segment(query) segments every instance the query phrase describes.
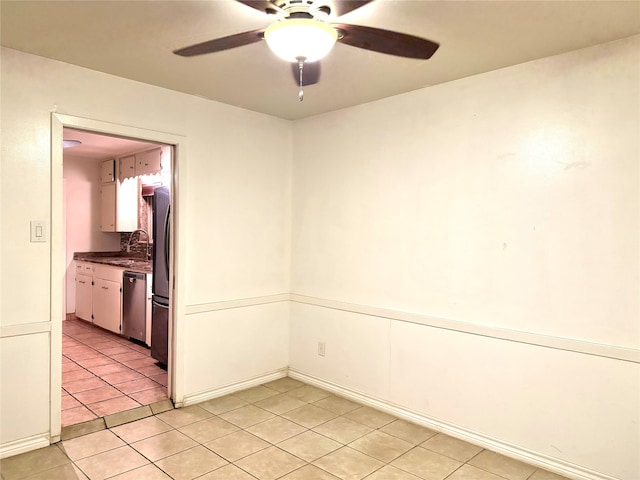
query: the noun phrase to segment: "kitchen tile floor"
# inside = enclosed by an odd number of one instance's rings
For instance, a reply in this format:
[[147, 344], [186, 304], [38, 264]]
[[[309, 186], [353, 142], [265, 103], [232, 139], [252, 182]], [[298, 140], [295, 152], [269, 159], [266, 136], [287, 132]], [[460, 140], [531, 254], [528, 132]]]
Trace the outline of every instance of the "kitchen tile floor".
[[139, 420], [61, 442], [55, 445], [2, 460], [0, 466], [3, 480], [26, 479], [65, 480], [69, 479], [174, 480], [362, 480], [563, 480], [559, 476], [336, 396], [328, 392], [286, 377], [263, 385], [181, 409], [171, 410]]
[[68, 426], [159, 401], [167, 398], [167, 372], [156, 364], [148, 348], [94, 326], [80, 319], [71, 319], [63, 322], [62, 357], [62, 426]]

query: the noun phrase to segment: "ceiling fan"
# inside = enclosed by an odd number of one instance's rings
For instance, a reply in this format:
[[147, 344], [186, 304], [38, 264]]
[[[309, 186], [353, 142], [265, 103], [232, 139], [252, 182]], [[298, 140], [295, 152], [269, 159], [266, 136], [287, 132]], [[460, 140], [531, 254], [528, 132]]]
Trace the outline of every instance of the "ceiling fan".
[[291, 63], [294, 76], [300, 88], [299, 99], [303, 100], [302, 86], [316, 84], [320, 79], [320, 65], [318, 61], [326, 55], [337, 42], [363, 49], [402, 57], [418, 59], [428, 59], [438, 50], [439, 44], [426, 39], [410, 35], [378, 28], [332, 22], [338, 17], [372, 2], [374, 0], [234, 0], [278, 19], [266, 29], [258, 29], [211, 40], [178, 49], [173, 52], [178, 55], [188, 57], [217, 52], [251, 44], [264, 40], [275, 54]]

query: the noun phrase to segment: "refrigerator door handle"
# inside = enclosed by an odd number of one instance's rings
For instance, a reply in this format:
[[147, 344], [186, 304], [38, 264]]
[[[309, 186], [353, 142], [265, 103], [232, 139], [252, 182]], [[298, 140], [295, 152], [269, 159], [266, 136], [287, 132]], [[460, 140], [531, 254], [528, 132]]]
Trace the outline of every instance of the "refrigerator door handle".
[[170, 253], [169, 249], [170, 235], [170, 211], [171, 207], [169, 206], [166, 213], [165, 220], [165, 234], [164, 251], [165, 263], [166, 275], [168, 281], [169, 279], [169, 261]]

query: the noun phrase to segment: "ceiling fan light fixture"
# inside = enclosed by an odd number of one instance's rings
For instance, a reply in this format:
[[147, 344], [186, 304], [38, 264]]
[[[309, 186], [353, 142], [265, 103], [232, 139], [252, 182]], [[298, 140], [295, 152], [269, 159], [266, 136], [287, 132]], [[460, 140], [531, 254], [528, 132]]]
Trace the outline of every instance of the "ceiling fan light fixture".
[[325, 23], [312, 19], [288, 19], [274, 23], [269, 26], [264, 33], [264, 37], [270, 49], [279, 57], [290, 62], [298, 62], [301, 58], [306, 62], [313, 62], [319, 60], [328, 54], [337, 40], [338, 36], [336, 29]]

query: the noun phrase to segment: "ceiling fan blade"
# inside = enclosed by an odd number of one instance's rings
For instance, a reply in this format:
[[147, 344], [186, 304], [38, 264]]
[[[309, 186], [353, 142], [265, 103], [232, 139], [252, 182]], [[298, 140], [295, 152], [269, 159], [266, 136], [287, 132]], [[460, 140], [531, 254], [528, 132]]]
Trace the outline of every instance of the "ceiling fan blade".
[[[317, 62], [304, 63], [303, 67], [303, 71], [302, 86], [306, 86], [311, 85], [318, 83], [320, 79], [321, 68], [320, 61], [315, 61]], [[291, 68], [295, 81], [296, 85], [300, 85], [300, 78], [299, 65], [296, 63], [291, 63]]]
[[439, 44], [433, 42], [422, 38], [397, 32], [370, 27], [347, 24], [332, 24], [343, 35], [337, 41], [351, 46], [382, 53], [403, 57], [421, 59], [429, 59], [435, 52], [439, 48]]
[[332, 11], [336, 16], [340, 16], [350, 12], [367, 4], [372, 2], [374, 0], [333, 0], [332, 2], [335, 8], [332, 9]]
[[275, 14], [283, 11], [272, 2], [268, 0], [235, 0], [238, 2], [248, 6], [264, 13], [269, 14]]
[[173, 53], [182, 56], [188, 57], [217, 52], [238, 47], [247, 45], [261, 41], [263, 39], [264, 29], [259, 29], [203, 42], [175, 50]]

